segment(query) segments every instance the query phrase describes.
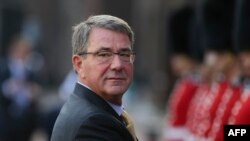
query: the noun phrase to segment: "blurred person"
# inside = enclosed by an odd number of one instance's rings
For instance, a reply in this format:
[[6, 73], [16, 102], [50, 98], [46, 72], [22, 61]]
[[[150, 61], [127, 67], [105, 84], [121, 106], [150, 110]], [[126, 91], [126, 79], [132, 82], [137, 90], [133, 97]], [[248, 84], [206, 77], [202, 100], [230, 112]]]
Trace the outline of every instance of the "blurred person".
[[210, 130], [208, 130], [208, 133], [206, 139], [208, 140], [219, 141], [223, 141], [224, 135], [224, 125], [228, 123], [229, 118], [231, 114], [232, 109], [235, 104], [237, 100], [239, 100], [242, 90], [242, 86], [239, 79], [240, 79], [240, 75], [238, 63], [237, 59], [235, 59], [234, 62], [228, 70], [227, 72], [228, 77], [227, 78], [230, 83], [230, 86], [226, 88], [225, 92], [221, 95], [221, 98], [221, 99], [218, 98], [220, 95], [217, 95], [217, 102], [215, 101], [213, 104], [212, 111], [214, 111], [214, 118], [211, 125]]
[[223, 129], [223, 126], [227, 121], [229, 114], [230, 109], [231, 109], [233, 104], [239, 96], [241, 88], [239, 81], [239, 71], [237, 67], [236, 57], [229, 51], [219, 52], [218, 58], [214, 72], [212, 76], [212, 79], [210, 83], [208, 83], [209, 89], [207, 93], [203, 95], [199, 102], [202, 107], [197, 107], [197, 116], [200, 116], [193, 120], [199, 119], [198, 122], [193, 121], [193, 124], [196, 124], [196, 133], [200, 141], [201, 140], [205, 140], [213, 137], [218, 132], [220, 128]]
[[[37, 130], [33, 133], [33, 139], [35, 139], [43, 136], [43, 138], [50, 139], [55, 121], [59, 113], [61, 108], [63, 105], [67, 100], [71, 94], [74, 89], [75, 85], [75, 84], [77, 81], [77, 76], [74, 70], [75, 69], [71, 69], [65, 77], [64, 79], [59, 86], [58, 91], [58, 97], [56, 97], [55, 101], [51, 101], [49, 102], [54, 104], [48, 108], [40, 108], [39, 115], [39, 126]], [[42, 104], [40, 105], [46, 105], [46, 103]]]
[[168, 141], [183, 140], [185, 139], [185, 126], [187, 115], [187, 109], [190, 103], [190, 102], [194, 95], [198, 85], [199, 79], [198, 66], [198, 62], [192, 53], [192, 45], [190, 39], [192, 29], [191, 25], [193, 19], [194, 11], [193, 7], [189, 6], [185, 6], [180, 9], [176, 10], [172, 16], [171, 15], [168, 31], [169, 29], [170, 47], [171, 47], [170, 64], [172, 72], [176, 75], [177, 79], [175, 82], [175, 85], [171, 92], [170, 98], [168, 100], [166, 107], [166, 122], [164, 134], [164, 140]]
[[37, 123], [37, 118], [36, 99], [40, 91], [40, 86], [33, 77], [35, 73], [32, 68], [36, 67], [30, 61], [36, 61], [32, 57], [32, 50], [30, 42], [20, 36], [16, 36], [10, 44], [7, 56], [7, 58], [1, 61], [0, 76], [0, 93], [1, 101], [0, 106], [1, 112], [1, 117], [4, 121], [3, 126], [0, 126], [1, 133], [1, 139], [11, 141], [15, 141], [17, 140], [22, 141], [26, 141], [30, 138], [31, 134], [36, 127]]
[[190, 106], [188, 110], [188, 118], [187, 125], [189, 132], [190, 136], [190, 140], [203, 140], [207, 138], [216, 114], [216, 110], [221, 102], [222, 102], [222, 98], [225, 93], [227, 89], [231, 89], [231, 72], [234, 62], [235, 58], [232, 52], [232, 45], [231, 41], [233, 12], [234, 0], [228, 1], [221, 0], [219, 1], [207, 0], [203, 0], [199, 5], [200, 15], [198, 15], [202, 23], [202, 27], [203, 41], [204, 41], [203, 45], [205, 49], [204, 60], [202, 71], [202, 78], [203, 84], [198, 88], [197, 93], [193, 99]]
[[235, 48], [236, 48], [239, 61], [239, 66], [241, 73], [242, 91], [239, 99], [237, 100], [232, 109], [228, 124], [234, 124], [238, 125], [245, 124], [250, 124], [250, 112], [249, 108], [250, 104], [250, 41], [249, 43], [250, 27], [249, 25], [250, 21], [250, 17], [249, 12], [250, 2], [246, 0], [240, 0], [236, 2], [237, 9], [236, 7], [235, 24]]
[[77, 76], [77, 82], [74, 91], [70, 96], [65, 104], [62, 108], [60, 113], [55, 123], [52, 134], [51, 141], [58, 141], [87, 140], [85, 141], [94, 140], [125, 141], [133, 141], [137, 140], [133, 127], [132, 121], [122, 107], [122, 97], [128, 88], [132, 80], [133, 74], [133, 63], [135, 55], [133, 51], [134, 34], [129, 25], [121, 19], [110, 15], [98, 15], [94, 16], [90, 16], [86, 21], [80, 23], [74, 27], [74, 31], [72, 39], [73, 49], [72, 63]]
[[[188, 116], [187, 125], [188, 129], [192, 136], [198, 140], [202, 140], [207, 138], [210, 131], [218, 110], [217, 109], [222, 102], [225, 102], [223, 97], [227, 97], [228, 93], [234, 93], [239, 94], [239, 84], [235, 82], [235, 77], [238, 77], [238, 73], [235, 63], [235, 58], [230, 52], [226, 51], [224, 52], [210, 51], [204, 54], [208, 56], [204, 60], [204, 67], [209, 66], [209, 68], [204, 68], [202, 76], [202, 80], [197, 89], [194, 97], [191, 102], [191, 106], [188, 109]], [[209, 57], [214, 57], [214, 63], [210, 62], [211, 61]], [[224, 111], [220, 111], [220, 114], [224, 114]]]

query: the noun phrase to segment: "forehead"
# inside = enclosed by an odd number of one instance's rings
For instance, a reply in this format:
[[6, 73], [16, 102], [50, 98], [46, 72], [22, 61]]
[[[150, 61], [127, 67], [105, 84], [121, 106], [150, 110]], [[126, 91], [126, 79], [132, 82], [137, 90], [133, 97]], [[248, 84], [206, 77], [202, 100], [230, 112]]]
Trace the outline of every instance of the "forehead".
[[131, 43], [128, 36], [124, 33], [118, 32], [103, 28], [98, 27], [94, 27], [90, 32], [88, 42], [88, 48], [102, 48], [102, 47], [115, 49], [126, 48], [131, 48]]

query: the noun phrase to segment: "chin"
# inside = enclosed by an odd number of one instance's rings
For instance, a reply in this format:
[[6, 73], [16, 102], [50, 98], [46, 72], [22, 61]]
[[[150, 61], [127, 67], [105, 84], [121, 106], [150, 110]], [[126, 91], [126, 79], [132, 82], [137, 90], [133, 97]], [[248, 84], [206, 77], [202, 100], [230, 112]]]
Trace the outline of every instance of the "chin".
[[125, 93], [126, 89], [127, 88], [116, 86], [112, 86], [114, 87], [110, 88], [107, 92], [111, 94], [112, 95], [123, 95]]
[[122, 95], [126, 92], [125, 91], [117, 90], [114, 90], [110, 91], [110, 94], [113, 95]]

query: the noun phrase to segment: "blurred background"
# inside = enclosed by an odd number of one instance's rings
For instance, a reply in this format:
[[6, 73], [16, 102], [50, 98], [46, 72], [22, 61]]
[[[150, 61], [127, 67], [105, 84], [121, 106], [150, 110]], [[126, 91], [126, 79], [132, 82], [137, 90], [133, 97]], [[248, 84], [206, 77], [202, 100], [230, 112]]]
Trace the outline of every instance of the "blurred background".
[[[216, 73], [210, 71], [220, 72], [225, 68], [212, 68], [213, 64], [217, 63], [214, 56], [208, 58], [208, 65], [203, 62], [204, 54], [210, 50], [210, 46], [217, 51], [217, 47], [224, 51], [226, 45], [226, 50], [233, 50], [233, 54], [237, 53], [232, 49], [233, 43], [227, 43], [231, 38], [231, 26], [233, 14], [235, 10], [231, 9], [236, 3], [219, 0], [218, 2], [212, 0], [215, 4], [207, 4], [212, 8], [212, 13], [204, 14], [206, 18], [202, 18], [200, 2], [205, 0], [126, 0], [120, 1], [114, 0], [5, 0], [0, 0], [0, 97], [0, 141], [48, 141], [53, 127], [54, 121], [58, 113], [60, 108], [72, 91], [76, 78], [72, 70], [71, 57], [71, 44], [72, 26], [84, 20], [91, 15], [100, 14], [109, 14], [120, 17], [130, 24], [135, 33], [135, 48], [136, 56], [134, 81], [124, 97], [124, 106], [131, 114], [134, 120], [136, 130], [141, 141], [163, 141], [165, 137], [165, 132], [168, 128], [168, 122], [169, 108], [171, 104], [169, 97], [174, 94], [174, 89], [181, 78], [192, 72], [196, 72], [196, 79], [208, 80]], [[221, 62], [218, 66], [228, 66]], [[206, 35], [206, 31], [211, 31]], [[194, 62], [188, 60], [192, 58]], [[218, 19], [224, 20], [218, 22]], [[208, 66], [209, 69], [203, 69]], [[200, 28], [200, 25], [205, 27]], [[216, 12], [213, 13], [214, 8]], [[183, 11], [179, 13], [176, 11]]]

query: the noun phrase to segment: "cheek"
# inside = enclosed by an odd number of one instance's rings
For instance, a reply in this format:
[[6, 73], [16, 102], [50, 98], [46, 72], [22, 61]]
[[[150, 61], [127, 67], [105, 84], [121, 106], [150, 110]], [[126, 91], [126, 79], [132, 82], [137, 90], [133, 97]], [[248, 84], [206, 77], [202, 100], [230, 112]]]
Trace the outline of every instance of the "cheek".
[[130, 79], [133, 77], [133, 65], [132, 64], [126, 67], [125, 68], [126, 73]]
[[89, 75], [87, 76], [92, 78], [91, 79], [95, 81], [104, 79], [106, 71], [107, 70], [106, 67], [99, 65], [100, 66], [96, 65], [98, 66], [90, 66], [88, 70], [88, 73], [85, 75]]

